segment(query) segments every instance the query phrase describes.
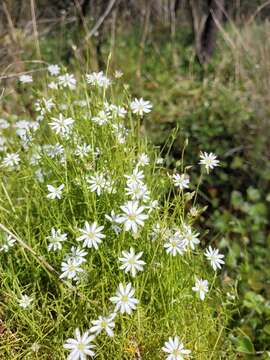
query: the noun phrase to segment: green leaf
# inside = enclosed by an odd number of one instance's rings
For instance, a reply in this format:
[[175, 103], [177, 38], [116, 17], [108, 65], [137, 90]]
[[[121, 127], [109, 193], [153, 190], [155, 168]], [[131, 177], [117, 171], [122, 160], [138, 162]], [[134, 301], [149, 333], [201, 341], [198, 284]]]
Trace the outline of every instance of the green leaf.
[[248, 336], [242, 336], [237, 338], [236, 346], [236, 350], [239, 352], [246, 353], [254, 353], [255, 351], [254, 346], [251, 340]]

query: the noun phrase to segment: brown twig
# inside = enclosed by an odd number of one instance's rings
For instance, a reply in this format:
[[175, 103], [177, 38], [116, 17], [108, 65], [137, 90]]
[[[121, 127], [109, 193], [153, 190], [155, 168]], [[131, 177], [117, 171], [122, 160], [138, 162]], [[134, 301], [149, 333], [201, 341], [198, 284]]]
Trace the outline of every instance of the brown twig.
[[30, 246], [20, 238], [13, 233], [7, 228], [2, 224], [0, 222], [0, 229], [1, 229], [6, 233], [15, 239], [22, 247], [30, 252], [40, 264], [50, 272], [58, 276], [59, 276], [59, 273], [41, 256], [37, 254], [31, 246]]
[[113, 7], [116, 2], [116, 0], [111, 0], [108, 5], [104, 12], [97, 21], [93, 28], [92, 29], [87, 35], [85, 38], [86, 41], [90, 39], [98, 30], [103, 23], [106, 18], [110, 13]]

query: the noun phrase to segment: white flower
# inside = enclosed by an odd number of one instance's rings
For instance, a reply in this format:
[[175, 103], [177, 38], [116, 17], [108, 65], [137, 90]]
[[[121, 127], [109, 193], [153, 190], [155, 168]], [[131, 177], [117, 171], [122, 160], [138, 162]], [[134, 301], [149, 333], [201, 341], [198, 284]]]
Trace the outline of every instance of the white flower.
[[128, 283], [126, 287], [121, 283], [120, 283], [116, 292], [116, 295], [110, 298], [110, 301], [116, 304], [116, 311], [121, 310], [119, 311], [123, 314], [124, 313], [131, 314], [132, 311], [135, 310], [136, 306], [139, 302], [136, 298], [133, 297], [135, 292], [135, 291], [132, 287], [131, 283]]
[[34, 342], [31, 347], [31, 351], [35, 353], [37, 353], [40, 349], [41, 347], [38, 343]]
[[130, 196], [132, 200], [141, 200], [144, 202], [148, 201], [150, 193], [149, 192], [146, 185], [140, 182], [134, 182], [132, 183], [128, 183], [128, 186], [124, 189], [126, 190], [126, 194]]
[[79, 247], [72, 246], [71, 249], [71, 254], [67, 256], [67, 258], [74, 259], [77, 263], [81, 264], [85, 262], [86, 262], [85, 256], [87, 255], [87, 252]]
[[21, 299], [18, 300], [19, 306], [23, 308], [24, 309], [25, 309], [30, 306], [34, 299], [30, 297], [27, 295], [21, 295]]
[[164, 158], [160, 157], [158, 159], [157, 157], [156, 164], [158, 165], [162, 165], [164, 162]]
[[53, 90], [58, 89], [58, 87], [57, 83], [53, 82], [50, 82], [48, 85], [48, 87], [51, 89], [55, 89]]
[[89, 185], [89, 190], [92, 192], [96, 192], [98, 196], [99, 195], [101, 194], [102, 189], [106, 188], [106, 183], [107, 185], [106, 179], [103, 173], [99, 172], [98, 171], [95, 175], [88, 177], [86, 181], [90, 186]]
[[96, 123], [101, 126], [107, 123], [108, 121], [108, 116], [106, 112], [102, 110], [103, 111], [98, 111], [100, 112], [96, 115], [98, 116], [93, 117], [92, 120], [95, 124]]
[[86, 220], [84, 229], [79, 229], [79, 230], [82, 234], [81, 236], [76, 239], [79, 241], [84, 241], [83, 246], [86, 247], [90, 248], [94, 247], [97, 250], [104, 237], [105, 239], [105, 235], [101, 232], [104, 228], [104, 226], [98, 226], [96, 222], [90, 225]]
[[31, 75], [24, 74], [19, 77], [19, 81], [22, 83], [29, 83], [33, 82], [33, 79]]
[[129, 186], [130, 184], [137, 183], [142, 183], [143, 178], [144, 180], [144, 175], [142, 170], [138, 170], [140, 169], [137, 167], [133, 170], [132, 175], [124, 175], [127, 179], [127, 185]]
[[89, 334], [89, 331], [87, 331], [81, 335], [80, 330], [76, 328], [75, 333], [75, 338], [68, 338], [64, 345], [64, 348], [70, 350], [70, 353], [67, 359], [68, 360], [86, 360], [87, 356], [89, 356], [93, 357], [95, 354], [93, 350], [92, 349], [96, 346], [91, 343], [95, 337], [94, 336]]
[[97, 336], [103, 330], [105, 330], [106, 334], [110, 337], [111, 337], [114, 335], [113, 330], [115, 326], [115, 322], [113, 321], [116, 315], [116, 313], [112, 313], [112, 314], [106, 317], [100, 316], [99, 315], [98, 320], [96, 320], [92, 321], [93, 326], [90, 328], [90, 332], [93, 333], [95, 333]]
[[141, 116], [143, 116], [144, 113], [148, 113], [150, 112], [152, 108], [152, 104], [148, 101], [146, 101], [142, 98], [138, 99], [136, 98], [131, 102], [130, 107], [133, 113], [137, 114]]
[[158, 200], [154, 200], [150, 201], [149, 205], [145, 207], [148, 209], [148, 214], [150, 214], [154, 209], [158, 209], [159, 208], [159, 204]]
[[111, 107], [111, 112], [117, 116], [121, 118], [124, 118], [127, 112], [127, 111], [124, 107], [113, 105]]
[[179, 188], [181, 190], [183, 190], [189, 187], [190, 179], [189, 181], [189, 176], [186, 174], [174, 174], [172, 177], [172, 178], [174, 185], [175, 186]]
[[132, 230], [133, 233], [136, 234], [138, 230], [138, 225], [140, 226], [144, 226], [144, 222], [148, 217], [149, 216], [145, 214], [142, 212], [146, 209], [145, 208], [144, 206], [139, 206], [139, 203], [136, 201], [128, 201], [125, 205], [120, 207], [123, 212], [119, 217], [118, 220], [119, 223], [124, 223], [124, 229], [127, 231]]
[[151, 239], [152, 241], [156, 241], [157, 240], [160, 235], [161, 237], [162, 231], [162, 229], [160, 223], [156, 223], [152, 225], [152, 230], [150, 234]]
[[165, 345], [162, 349], [165, 353], [169, 354], [166, 359], [169, 360], [183, 360], [185, 356], [190, 354], [191, 352], [191, 350], [189, 350], [185, 349], [183, 343], [181, 343], [178, 336], [173, 337], [175, 338], [169, 337], [169, 339], [166, 343], [165, 341]]
[[36, 110], [37, 112], [38, 110], [43, 118], [43, 114], [44, 116], [46, 112], [50, 112], [53, 107], [54, 107], [54, 103], [52, 99], [51, 98], [47, 99], [43, 98], [40, 100], [38, 100], [35, 104]]
[[92, 150], [92, 147], [89, 145], [85, 143], [81, 144], [83, 145], [77, 145], [77, 147], [75, 151], [75, 155], [81, 158], [82, 159], [88, 155]]
[[57, 76], [60, 72], [60, 67], [56, 64], [52, 64], [48, 66], [48, 70], [50, 74], [50, 75], [55, 76]]
[[68, 87], [69, 89], [74, 90], [76, 87], [76, 80], [73, 74], [68, 74], [68, 73], [58, 77], [59, 83], [60, 85], [64, 87]]
[[201, 159], [199, 163], [204, 166], [205, 166], [206, 172], [209, 173], [209, 169], [214, 169], [214, 167], [219, 166], [219, 160], [216, 159], [217, 156], [214, 154], [213, 153], [201, 152], [200, 155], [200, 159]]
[[94, 72], [90, 74], [86, 74], [86, 81], [91, 85], [98, 85], [96, 86], [107, 88], [110, 84], [110, 80], [104, 75], [103, 71], [97, 73], [95, 72]]
[[199, 294], [200, 299], [203, 300], [205, 299], [205, 294], [209, 291], [208, 286], [208, 281], [206, 280], [196, 278], [195, 285], [192, 289], [194, 292], [198, 292]]
[[5, 235], [4, 233], [4, 240], [2, 246], [0, 248], [0, 252], [8, 252], [11, 247], [13, 247], [16, 241], [17, 240], [10, 235]]
[[0, 129], [6, 129], [10, 127], [10, 125], [8, 121], [2, 118], [0, 120]]
[[61, 280], [63, 278], [72, 279], [76, 280], [77, 278], [77, 273], [83, 272], [83, 269], [80, 267], [81, 263], [81, 262], [76, 259], [72, 258], [68, 258], [66, 261], [62, 261], [61, 265], [61, 269], [62, 273], [60, 276]]
[[139, 271], [143, 271], [143, 267], [145, 264], [145, 262], [139, 259], [143, 256], [143, 252], [136, 254], [135, 253], [134, 249], [131, 247], [129, 251], [122, 251], [122, 255], [124, 256], [119, 258], [119, 261], [123, 263], [120, 267], [120, 269], [124, 270], [127, 274], [129, 271], [133, 277], [135, 277], [138, 270]]
[[64, 135], [69, 134], [71, 129], [74, 122], [75, 121], [71, 118], [66, 118], [60, 113], [58, 118], [52, 118], [53, 121], [48, 124], [52, 127], [51, 128], [56, 132], [56, 134]]
[[121, 78], [123, 76], [123, 72], [120, 70], [115, 70], [114, 76], [116, 77], [114, 78]]
[[62, 242], [66, 240], [67, 239], [67, 235], [68, 234], [64, 233], [62, 235], [61, 230], [55, 230], [53, 227], [51, 230], [51, 236], [47, 237], [48, 241], [49, 239], [48, 251], [52, 250], [54, 251], [63, 249], [62, 248]]
[[54, 145], [47, 144], [49, 145], [44, 145], [43, 148], [44, 151], [47, 155], [48, 156], [53, 159], [57, 157], [58, 156], [63, 157], [64, 155], [64, 147], [60, 144], [58, 143]]
[[183, 254], [186, 250], [186, 245], [185, 241], [183, 241], [181, 234], [178, 232], [177, 231], [174, 235], [170, 235], [168, 240], [167, 241], [164, 245], [164, 249], [165, 248], [167, 253], [173, 255], [171, 256], [175, 256], [178, 254], [183, 255]]
[[2, 166], [12, 168], [10, 169], [14, 169], [18, 166], [20, 162], [20, 158], [19, 154], [15, 153], [9, 153], [8, 155], [7, 153], [2, 162]]
[[196, 245], [200, 243], [200, 240], [198, 239], [199, 233], [193, 233], [191, 227], [188, 225], [184, 225], [183, 227], [182, 236], [183, 240], [186, 244], [186, 245], [190, 246], [191, 249], [194, 250]]
[[148, 165], [150, 161], [148, 155], [144, 153], [143, 153], [139, 155], [138, 162], [138, 166], [144, 166]]
[[222, 259], [224, 258], [224, 255], [223, 254], [219, 254], [219, 250], [217, 249], [213, 249], [210, 245], [204, 253], [207, 259], [208, 260], [210, 261], [212, 268], [216, 271], [217, 269], [221, 269], [221, 265], [225, 263], [224, 262]]
[[47, 190], [48, 188], [49, 194], [48, 193], [47, 198], [52, 199], [61, 199], [62, 195], [62, 191], [64, 188], [64, 184], [62, 184], [58, 187], [55, 187], [51, 185], [47, 185]]
[[111, 222], [112, 223], [111, 227], [112, 229], [117, 235], [120, 234], [121, 230], [121, 229], [117, 224], [119, 216], [115, 214], [114, 210], [112, 210], [110, 215], [105, 214], [105, 218]]

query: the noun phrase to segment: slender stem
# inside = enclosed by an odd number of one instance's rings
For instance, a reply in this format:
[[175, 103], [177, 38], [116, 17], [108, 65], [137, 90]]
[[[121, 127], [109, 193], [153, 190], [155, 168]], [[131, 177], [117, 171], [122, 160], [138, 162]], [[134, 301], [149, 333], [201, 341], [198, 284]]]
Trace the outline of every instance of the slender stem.
[[14, 238], [21, 246], [27, 250], [40, 262], [42, 266], [48, 270], [49, 270], [49, 272], [53, 273], [58, 276], [59, 276], [59, 274], [44, 258], [36, 253], [32, 247], [31, 247], [21, 239], [13, 233], [2, 224], [0, 222], [0, 229], [1, 229], [8, 234]]

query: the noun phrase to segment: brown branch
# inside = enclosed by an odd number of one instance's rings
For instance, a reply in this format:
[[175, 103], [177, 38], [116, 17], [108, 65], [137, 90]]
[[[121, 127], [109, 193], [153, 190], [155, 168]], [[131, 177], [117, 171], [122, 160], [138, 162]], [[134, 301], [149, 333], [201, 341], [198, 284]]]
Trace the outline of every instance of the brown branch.
[[116, 0], [111, 0], [108, 5], [104, 12], [97, 21], [93, 28], [92, 29], [85, 38], [86, 41], [90, 39], [98, 30], [103, 23], [106, 18], [110, 13], [112, 9], [116, 2]]

